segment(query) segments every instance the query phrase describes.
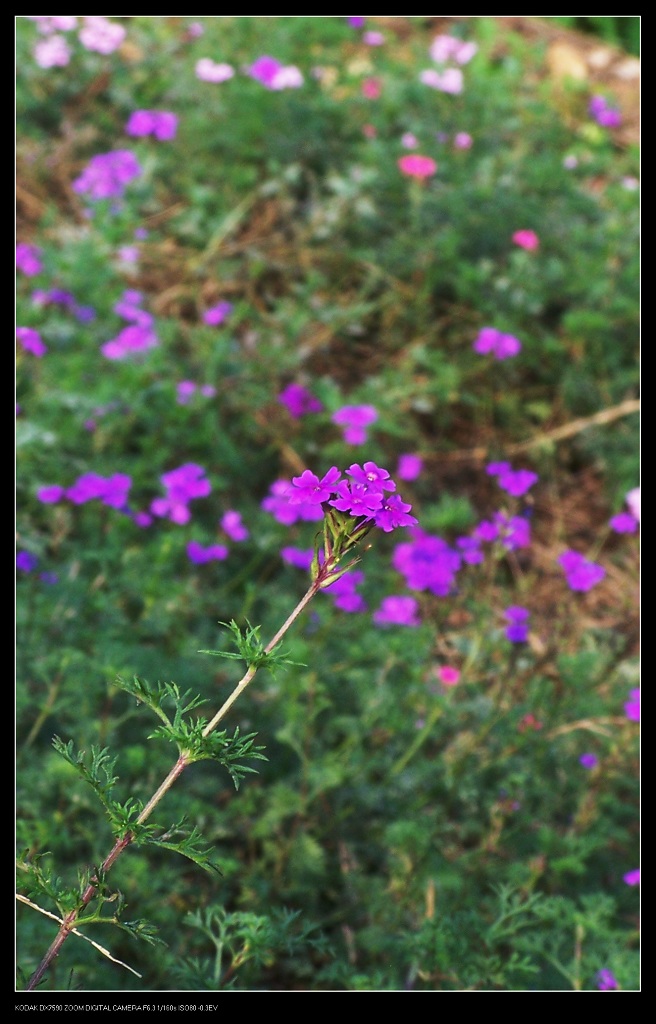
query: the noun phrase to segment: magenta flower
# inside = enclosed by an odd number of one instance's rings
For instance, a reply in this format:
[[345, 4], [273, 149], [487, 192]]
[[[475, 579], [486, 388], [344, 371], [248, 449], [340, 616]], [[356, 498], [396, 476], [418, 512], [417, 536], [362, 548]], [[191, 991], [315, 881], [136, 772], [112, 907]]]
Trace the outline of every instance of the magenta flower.
[[559, 557], [558, 561], [565, 573], [569, 588], [576, 591], [588, 591], [605, 577], [606, 571], [603, 566], [588, 561], [579, 553], [569, 549]]
[[297, 88], [303, 84], [303, 77], [299, 69], [295, 65], [283, 66], [274, 58], [264, 54], [259, 58], [248, 68], [247, 73], [250, 77], [258, 81], [267, 88], [276, 91], [288, 88]]
[[597, 975], [597, 988], [602, 991], [611, 990], [617, 990], [619, 986], [617, 981], [611, 971], [607, 969], [601, 969]]
[[27, 327], [16, 327], [16, 336], [24, 351], [29, 352], [40, 359], [47, 351], [47, 347], [43, 342], [39, 333], [34, 329]]
[[53, 504], [58, 502], [64, 497], [64, 488], [58, 485], [51, 485], [39, 489], [37, 492], [37, 497], [40, 502], [47, 504]]
[[203, 315], [203, 320], [205, 324], [212, 326], [217, 326], [223, 323], [232, 311], [233, 307], [232, 303], [226, 301], [222, 301], [207, 310]]
[[623, 875], [623, 880], [627, 885], [631, 886], [635, 886], [640, 885], [640, 868], [636, 868]]
[[461, 65], [468, 63], [478, 51], [477, 44], [460, 40], [456, 37], [445, 34], [440, 34], [435, 37], [429, 49], [431, 59], [437, 63], [444, 63], [451, 61]]
[[173, 112], [163, 111], [138, 110], [132, 113], [125, 128], [126, 134], [137, 137], [152, 135], [160, 141], [169, 141], [176, 137], [177, 125], [177, 117]]
[[584, 753], [579, 757], [579, 761], [582, 766], [587, 769], [590, 770], [597, 766], [598, 762], [598, 757], [593, 753]]
[[27, 276], [36, 276], [42, 271], [41, 252], [38, 248], [26, 243], [18, 243], [16, 246], [16, 268]]
[[612, 517], [609, 521], [609, 525], [612, 530], [618, 533], [636, 533], [638, 526], [638, 521], [630, 512], [625, 512]]
[[295, 418], [299, 418], [306, 414], [321, 411], [323, 407], [322, 403], [304, 387], [298, 384], [290, 383], [278, 396], [278, 401], [286, 407], [290, 415]]
[[484, 555], [480, 548], [481, 542], [480, 538], [464, 536], [456, 539], [456, 546], [462, 554], [462, 559], [465, 563], [473, 565], [480, 564], [484, 561]]
[[627, 718], [633, 721], [640, 722], [640, 688], [636, 688], [630, 691], [630, 698], [624, 705], [624, 710]]
[[630, 512], [639, 522], [640, 518], [641, 505], [640, 500], [640, 486], [632, 489], [626, 494], [626, 503]]
[[397, 163], [402, 173], [418, 180], [423, 181], [435, 174], [437, 170], [437, 165], [436, 161], [429, 157], [418, 154], [406, 154], [398, 159]]
[[602, 127], [617, 127], [622, 124], [622, 119], [620, 111], [608, 105], [607, 99], [600, 95], [596, 95], [591, 98], [589, 105], [589, 112], [591, 117]]
[[375, 46], [383, 45], [385, 40], [384, 35], [378, 31], [368, 31], [363, 33], [362, 40], [366, 45]]
[[479, 333], [472, 345], [474, 351], [480, 354], [491, 354], [498, 360], [504, 360], [518, 354], [521, 350], [521, 342], [513, 336], [499, 331], [491, 327], [485, 327]]
[[536, 233], [529, 229], [522, 229], [513, 233], [512, 240], [514, 244], [528, 251], [534, 251], [538, 249], [540, 244], [539, 239]]
[[335, 412], [332, 417], [332, 421], [336, 424], [345, 427], [343, 437], [346, 442], [353, 445], [363, 444], [367, 439], [366, 427], [377, 420], [379, 412], [372, 406], [366, 405], [358, 406], [345, 406]]
[[405, 577], [407, 586], [411, 589], [420, 591], [427, 590], [439, 597], [446, 597], [455, 589], [456, 574], [461, 567], [462, 561], [460, 554], [449, 546], [442, 538], [424, 533], [420, 530], [414, 530], [410, 541], [397, 545], [392, 556], [392, 566]]
[[305, 470], [300, 476], [291, 478], [296, 490], [291, 492], [289, 499], [291, 504], [299, 504], [303, 503], [318, 504], [329, 500], [336, 488], [336, 484], [342, 474], [337, 467], [332, 467], [321, 480], [309, 470]]
[[418, 614], [418, 603], [416, 599], [410, 596], [398, 596], [392, 595], [383, 599], [379, 608], [373, 613], [373, 620], [375, 624], [380, 626], [397, 625], [412, 627], [416, 627], [420, 625]]
[[467, 150], [471, 148], [474, 140], [470, 134], [466, 132], [459, 132], [454, 135], [453, 144], [456, 149], [463, 150]]
[[448, 665], [440, 666], [437, 671], [437, 676], [439, 680], [443, 685], [448, 687], [457, 685], [460, 680], [461, 674], [460, 670], [455, 667]]

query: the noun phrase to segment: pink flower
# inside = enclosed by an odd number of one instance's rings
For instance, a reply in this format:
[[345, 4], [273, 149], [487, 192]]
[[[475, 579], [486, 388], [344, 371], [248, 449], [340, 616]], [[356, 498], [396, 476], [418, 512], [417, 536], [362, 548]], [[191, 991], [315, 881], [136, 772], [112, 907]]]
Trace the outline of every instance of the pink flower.
[[637, 868], [630, 871], [623, 876], [623, 880], [627, 885], [634, 886], [640, 884], [640, 868]]
[[461, 674], [459, 670], [452, 666], [446, 665], [440, 667], [437, 671], [437, 675], [441, 683], [445, 686], [454, 686], [458, 684]]
[[361, 90], [364, 97], [368, 99], [377, 99], [380, 97], [382, 90], [381, 80], [377, 78], [366, 78], [362, 83]]
[[196, 77], [200, 80], [215, 83], [220, 83], [228, 80], [233, 77], [235, 73], [233, 68], [228, 63], [216, 63], [209, 58], [202, 58], [196, 63], [195, 70]]
[[39, 333], [34, 329], [27, 327], [16, 327], [16, 336], [24, 351], [30, 352], [38, 358], [40, 358], [47, 352], [47, 348], [43, 342]]
[[536, 233], [529, 229], [522, 229], [515, 232], [512, 236], [513, 243], [522, 248], [528, 251], [536, 251], [539, 247], [539, 239]]
[[458, 132], [454, 137], [453, 144], [456, 149], [467, 150], [473, 145], [473, 138], [468, 132]]
[[217, 326], [221, 324], [232, 311], [233, 305], [226, 301], [217, 303], [217, 305], [208, 309], [203, 315], [203, 322], [212, 326]]
[[630, 512], [639, 523], [640, 520], [640, 486], [632, 489], [626, 494], [625, 500]]
[[452, 94], [459, 94], [463, 91], [464, 85], [464, 81], [462, 71], [458, 68], [447, 68], [441, 72], [434, 69], [430, 69], [422, 71], [419, 76], [421, 82], [435, 89]]
[[625, 713], [628, 719], [638, 722], [640, 721], [640, 688], [635, 688], [630, 691], [629, 700], [624, 705]]
[[416, 178], [422, 181], [436, 173], [437, 169], [437, 164], [432, 158], [418, 154], [408, 154], [399, 158], [397, 163], [401, 171], [407, 176]]

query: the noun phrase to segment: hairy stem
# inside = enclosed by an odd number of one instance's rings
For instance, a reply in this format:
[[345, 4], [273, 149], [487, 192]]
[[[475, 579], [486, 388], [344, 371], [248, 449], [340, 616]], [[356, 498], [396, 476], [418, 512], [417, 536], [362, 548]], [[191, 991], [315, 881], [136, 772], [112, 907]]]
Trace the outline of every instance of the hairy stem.
[[[26, 987], [28, 991], [34, 990], [54, 960], [58, 955], [63, 944], [72, 932], [81, 913], [91, 901], [96, 892], [98, 880], [94, 875], [81, 896], [79, 905], [64, 917], [58, 933]], [[190, 762], [185, 755], [181, 755], [137, 818], [137, 823], [142, 824], [150, 815]], [[264, 649], [265, 654], [269, 654], [277, 645], [318, 590], [321, 578], [315, 580], [269, 643]], [[256, 674], [258, 666], [250, 666], [229, 697], [203, 731], [205, 738], [213, 731]], [[118, 840], [102, 864], [100, 874], [105, 875], [114, 863], [135, 838], [133, 832], [128, 832]]]

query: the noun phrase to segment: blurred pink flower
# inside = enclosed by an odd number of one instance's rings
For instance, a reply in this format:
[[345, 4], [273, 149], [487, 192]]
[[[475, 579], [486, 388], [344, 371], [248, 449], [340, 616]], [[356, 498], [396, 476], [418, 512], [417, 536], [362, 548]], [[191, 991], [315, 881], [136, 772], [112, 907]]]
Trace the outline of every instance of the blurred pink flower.
[[448, 687], [457, 685], [461, 676], [460, 670], [450, 665], [440, 666], [440, 667], [437, 671], [438, 678], [443, 685]]
[[437, 164], [432, 158], [418, 154], [408, 154], [399, 158], [397, 162], [400, 169], [405, 175], [416, 178], [422, 181], [436, 173], [437, 169]]
[[538, 249], [540, 244], [539, 239], [536, 233], [529, 229], [522, 229], [515, 232], [512, 236], [512, 241], [518, 246], [528, 251], [534, 251]]
[[371, 77], [364, 79], [361, 86], [362, 95], [368, 99], [377, 99], [380, 97], [382, 90], [382, 85], [380, 79]]

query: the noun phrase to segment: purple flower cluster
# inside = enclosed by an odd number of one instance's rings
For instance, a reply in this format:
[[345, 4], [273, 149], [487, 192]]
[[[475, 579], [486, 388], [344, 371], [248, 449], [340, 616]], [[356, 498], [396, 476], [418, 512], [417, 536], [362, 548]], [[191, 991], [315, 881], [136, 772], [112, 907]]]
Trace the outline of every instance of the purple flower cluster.
[[326, 502], [338, 510], [355, 516], [373, 520], [374, 524], [385, 532], [390, 532], [395, 528], [415, 525], [418, 521], [409, 514], [412, 505], [404, 503], [399, 494], [385, 494], [396, 490], [396, 484], [390, 478], [389, 472], [372, 462], [366, 462], [363, 467], [353, 463], [346, 473], [352, 480], [340, 480], [341, 474], [337, 467], [332, 467], [321, 480], [309, 470], [292, 480], [296, 490], [292, 491], [289, 499], [291, 504], [319, 504]]
[[40, 359], [47, 352], [47, 348], [41, 338], [40, 333], [30, 327], [16, 327], [16, 337], [24, 351], [28, 352]]
[[144, 298], [140, 292], [132, 290], [124, 291], [122, 298], [114, 307], [114, 311], [124, 319], [130, 322], [129, 326], [120, 331], [118, 335], [101, 346], [101, 353], [110, 360], [121, 360], [134, 353], [144, 351], [157, 346], [158, 340], [153, 328], [154, 320], [151, 314], [141, 308], [140, 304]]
[[617, 990], [619, 986], [617, 981], [610, 970], [604, 968], [599, 971], [597, 975], [597, 986], [598, 990], [606, 991], [611, 990]]
[[111, 198], [120, 198], [123, 194], [127, 185], [143, 172], [134, 154], [128, 150], [116, 150], [103, 154], [98, 154], [92, 158], [82, 173], [73, 183], [73, 189], [78, 193], [86, 196], [91, 200], [101, 200]]
[[514, 497], [523, 496], [539, 479], [537, 474], [528, 470], [513, 470], [510, 462], [495, 462], [488, 465], [486, 471], [488, 475], [497, 476], [497, 482], [501, 488]]
[[268, 89], [278, 91], [289, 88], [297, 88], [303, 85], [304, 80], [300, 69], [293, 65], [284, 66], [276, 59], [267, 55], [263, 55], [253, 62], [247, 70], [248, 75], [259, 82]]
[[567, 583], [570, 589], [577, 591], [587, 591], [604, 579], [606, 572], [603, 566], [594, 563], [585, 559], [583, 555], [572, 550], [568, 550], [561, 555], [558, 560], [565, 573]]
[[420, 625], [418, 614], [418, 604], [415, 598], [408, 596], [391, 595], [383, 599], [380, 606], [373, 614], [373, 622], [379, 626], [386, 626], [397, 625], [411, 627], [416, 627]]
[[492, 354], [496, 360], [504, 360], [515, 356], [520, 352], [522, 347], [521, 343], [516, 337], [502, 332], [492, 327], [483, 327], [472, 344], [473, 350], [480, 354]]
[[357, 445], [365, 443], [367, 439], [366, 427], [378, 419], [378, 411], [372, 405], [357, 405], [355, 406], [345, 406], [336, 411], [332, 417], [332, 421], [336, 424], [344, 427], [343, 438], [348, 444]]
[[502, 511], [494, 514], [491, 520], [482, 520], [474, 531], [474, 537], [481, 541], [488, 542], [498, 541], [508, 550], [515, 550], [530, 546], [530, 523], [523, 515], [507, 517]]
[[631, 886], [635, 886], [640, 885], [640, 868], [636, 868], [623, 875], [623, 880], [627, 885]]
[[302, 502], [290, 503], [290, 497], [293, 490], [291, 483], [287, 480], [278, 479], [271, 484], [268, 495], [261, 501], [261, 507], [276, 518], [283, 525], [290, 526], [300, 520], [307, 521], [318, 521], [324, 519], [324, 513], [320, 503]]
[[126, 134], [135, 137], [153, 136], [160, 141], [168, 141], [174, 139], [176, 134], [178, 118], [174, 113], [167, 111], [145, 110], [137, 110], [131, 114], [125, 128]]
[[591, 117], [602, 127], [617, 127], [622, 124], [622, 119], [620, 111], [608, 105], [607, 99], [600, 95], [594, 95], [591, 99], [589, 105], [589, 112]]
[[440, 597], [445, 597], [454, 592], [457, 571], [461, 568], [462, 560], [460, 553], [451, 547], [440, 537], [427, 534], [418, 529], [412, 531], [412, 539], [396, 546], [392, 559], [392, 566], [404, 576], [408, 587], [413, 590], [422, 591], [426, 590]]
[[83, 504], [89, 501], [98, 500], [108, 506], [123, 510], [127, 507], [128, 496], [132, 483], [131, 477], [125, 474], [117, 473], [107, 478], [92, 472], [81, 475], [70, 488], [65, 489], [58, 485], [52, 485], [41, 488], [37, 492], [37, 497], [42, 503], [51, 504], [57, 503], [64, 498], [76, 504]]
[[422, 459], [416, 454], [406, 453], [399, 456], [396, 474], [398, 478], [407, 481], [412, 481], [418, 478], [422, 471], [423, 467]]
[[155, 516], [167, 518], [176, 524], [186, 524], [192, 518], [188, 505], [192, 499], [208, 496], [211, 491], [211, 484], [205, 476], [205, 470], [199, 465], [192, 463], [187, 463], [176, 469], [162, 475], [160, 479], [167, 492], [165, 497], [155, 499], [151, 502], [150, 510]]
[[[69, 65], [71, 57], [71, 50], [67, 39], [58, 33], [72, 31], [78, 27], [78, 16], [27, 16], [36, 23], [37, 29], [42, 37], [34, 46], [34, 57], [38, 65], [44, 69]], [[84, 16], [78, 36], [80, 42], [87, 50], [108, 54], [116, 50], [124, 40], [127, 31], [122, 25], [112, 22], [101, 16]]]
[[506, 638], [513, 643], [526, 643], [528, 636], [528, 621], [530, 613], [526, 608], [519, 606], [512, 606], [507, 608], [504, 614], [508, 624], [505, 631]]
[[580, 755], [579, 760], [580, 764], [586, 769], [590, 770], [596, 767], [598, 763], [598, 758], [596, 754], [588, 752]]
[[278, 396], [278, 401], [286, 407], [290, 415], [294, 418], [298, 418], [310, 413], [319, 412], [323, 409], [323, 405], [314, 395], [301, 385], [294, 383], [290, 383]]
[[27, 243], [18, 243], [16, 246], [16, 265], [17, 269], [27, 276], [34, 276], [39, 274], [42, 270], [41, 255], [40, 249]]

